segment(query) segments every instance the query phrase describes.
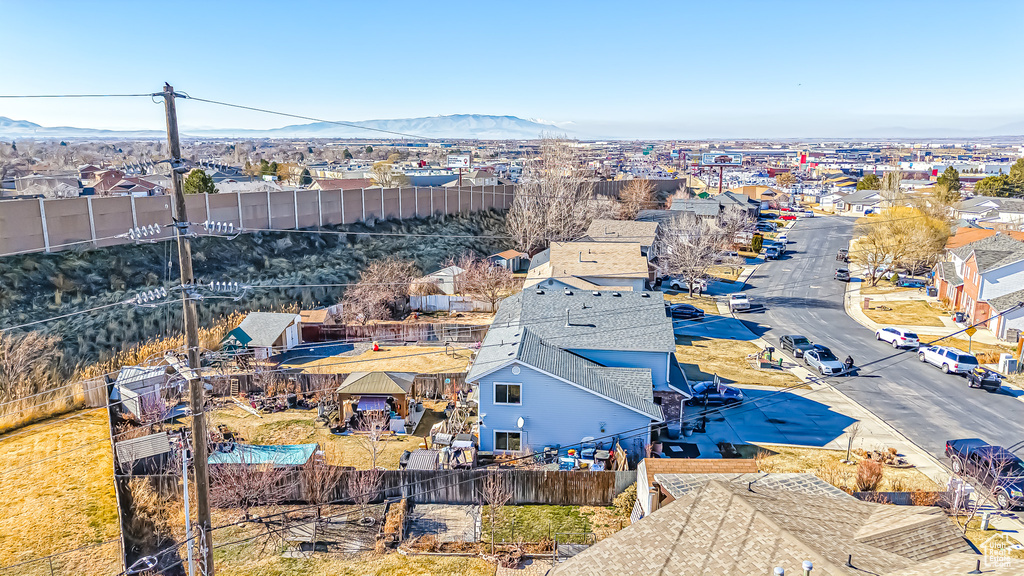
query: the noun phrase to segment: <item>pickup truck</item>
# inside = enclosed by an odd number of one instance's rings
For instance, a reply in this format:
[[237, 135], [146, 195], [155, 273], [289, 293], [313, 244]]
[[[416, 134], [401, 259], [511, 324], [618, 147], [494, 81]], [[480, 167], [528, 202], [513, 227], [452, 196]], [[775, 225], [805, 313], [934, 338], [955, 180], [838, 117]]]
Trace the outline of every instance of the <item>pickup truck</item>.
[[1018, 457], [1007, 449], [989, 444], [979, 438], [948, 440], [945, 445], [945, 453], [950, 459], [953, 472], [958, 476], [967, 476], [975, 479], [991, 493], [999, 509], [1009, 509], [1016, 506], [1024, 506], [1024, 462]]

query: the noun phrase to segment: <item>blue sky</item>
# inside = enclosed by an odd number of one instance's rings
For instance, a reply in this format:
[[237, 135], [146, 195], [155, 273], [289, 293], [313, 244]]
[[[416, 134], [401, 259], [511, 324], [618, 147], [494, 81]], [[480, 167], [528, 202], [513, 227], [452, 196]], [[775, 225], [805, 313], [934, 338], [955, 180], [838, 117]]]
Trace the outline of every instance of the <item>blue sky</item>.
[[[956, 134], [1016, 124], [1024, 134], [1024, 34], [1024, 2], [715, 1], [711, 2], [454, 2], [220, 2], [77, 2], [2, 0], [2, 94], [151, 92], [167, 81], [191, 95], [337, 120], [414, 117], [461, 113], [511, 115], [553, 122], [580, 136], [649, 138], [807, 136], [857, 136], [892, 127]], [[0, 115], [50, 125], [113, 128], [163, 128], [161, 109], [147, 99], [0, 101]], [[299, 121], [182, 101], [178, 111], [182, 127], [272, 128]]]

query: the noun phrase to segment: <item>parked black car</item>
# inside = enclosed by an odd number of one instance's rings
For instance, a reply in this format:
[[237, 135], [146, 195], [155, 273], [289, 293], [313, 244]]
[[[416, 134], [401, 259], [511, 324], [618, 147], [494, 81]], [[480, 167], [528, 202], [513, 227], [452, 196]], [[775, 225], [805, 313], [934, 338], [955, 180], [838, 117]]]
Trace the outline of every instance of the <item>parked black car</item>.
[[694, 320], [700, 320], [704, 318], [705, 314], [704, 310], [698, 308], [689, 304], [682, 303], [669, 306], [669, 314], [673, 319]]
[[1001, 375], [989, 369], [980, 366], [975, 368], [966, 374], [968, 385], [972, 388], [980, 388], [990, 392], [997, 392], [1001, 387]]
[[989, 444], [979, 438], [950, 440], [946, 442], [945, 453], [950, 459], [953, 472], [959, 476], [968, 476], [975, 479], [990, 491], [1000, 509], [1007, 509], [1017, 506], [1024, 506], [1024, 462], [1018, 457], [1007, 449]]
[[797, 358], [802, 357], [805, 351], [812, 349], [813, 345], [806, 336], [799, 335], [785, 335], [780, 338], [780, 348], [782, 351], [791, 350]]

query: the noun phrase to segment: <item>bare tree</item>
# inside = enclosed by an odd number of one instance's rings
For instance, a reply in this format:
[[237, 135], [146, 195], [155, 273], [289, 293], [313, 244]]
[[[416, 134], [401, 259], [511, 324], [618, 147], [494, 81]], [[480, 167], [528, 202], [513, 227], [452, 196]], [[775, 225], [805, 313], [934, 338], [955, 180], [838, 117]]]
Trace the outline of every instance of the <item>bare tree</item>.
[[409, 179], [405, 174], [394, 169], [393, 160], [388, 160], [374, 163], [370, 172], [373, 180], [375, 184], [383, 188], [389, 188], [405, 186], [409, 186]]
[[337, 465], [340, 461], [340, 456], [335, 445], [326, 444], [304, 465], [301, 471], [305, 498], [308, 503], [316, 507], [315, 511], [317, 520], [321, 518], [322, 507], [333, 500], [343, 473], [341, 467]]
[[489, 518], [491, 538], [491, 554], [494, 554], [495, 521], [496, 517], [500, 517], [503, 507], [511, 500], [512, 490], [508, 476], [500, 472], [491, 471], [483, 478], [479, 491], [482, 501], [489, 506]]
[[496, 309], [496, 304], [513, 293], [516, 285], [512, 272], [505, 268], [493, 265], [486, 260], [472, 255], [466, 255], [450, 263], [464, 270], [455, 277], [455, 289], [457, 293], [468, 295], [476, 299], [483, 300], [489, 303], [492, 311]]
[[251, 519], [251, 509], [257, 507], [277, 505], [283, 501], [288, 493], [288, 487], [285, 482], [285, 468], [275, 466], [274, 462], [265, 462], [259, 461], [242, 448], [236, 448], [239, 452], [239, 463], [209, 465], [210, 489], [210, 504], [216, 507], [240, 509], [245, 520]]
[[859, 222], [855, 230], [858, 236], [853, 242], [850, 259], [865, 268], [867, 277], [872, 285], [876, 285], [879, 279], [887, 277], [900, 266], [913, 270], [935, 261], [942, 250], [950, 230], [944, 221], [930, 216], [914, 208], [900, 207], [886, 208], [876, 217]]
[[349, 495], [354, 502], [359, 505], [365, 518], [372, 518], [368, 515], [366, 510], [368, 506], [380, 493], [383, 483], [384, 471], [379, 468], [372, 468], [367, 470], [359, 470], [350, 472], [348, 478], [348, 485]]
[[419, 274], [414, 262], [393, 258], [388, 258], [370, 263], [361, 273], [359, 283], [345, 292], [343, 310], [347, 318], [366, 324], [373, 320], [385, 320], [393, 317], [400, 308], [404, 308], [406, 300], [410, 292], [410, 283]]
[[385, 411], [363, 411], [361, 415], [360, 421], [355, 431], [354, 440], [358, 448], [365, 453], [370, 463], [370, 468], [377, 468], [381, 457], [386, 447], [387, 438], [392, 434], [390, 427], [390, 415]]
[[686, 282], [690, 296], [698, 285], [708, 276], [708, 272], [732, 238], [714, 218], [699, 218], [690, 213], [669, 222], [662, 228], [658, 268], [661, 275], [680, 276]]
[[650, 181], [637, 179], [629, 182], [621, 190], [619, 195], [618, 218], [624, 220], [631, 220], [635, 219], [641, 210], [654, 208], [655, 204], [654, 197], [654, 187]]
[[507, 220], [508, 229], [520, 250], [532, 254], [547, 247], [550, 242], [575, 240], [584, 233], [592, 220], [595, 204], [593, 183], [586, 177], [577, 148], [570, 141], [547, 138], [541, 143], [541, 156], [526, 163]]

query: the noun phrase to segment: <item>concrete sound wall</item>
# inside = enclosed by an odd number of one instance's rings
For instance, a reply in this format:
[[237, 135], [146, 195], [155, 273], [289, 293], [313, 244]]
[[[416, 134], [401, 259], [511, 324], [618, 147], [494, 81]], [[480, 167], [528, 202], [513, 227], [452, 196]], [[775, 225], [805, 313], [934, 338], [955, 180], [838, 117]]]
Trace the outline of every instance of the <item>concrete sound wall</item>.
[[[235, 193], [185, 196], [189, 221], [197, 224], [207, 220], [231, 223], [239, 228], [252, 230], [310, 228], [320, 226], [355, 223], [369, 219], [406, 219], [447, 213], [456, 214], [491, 209], [505, 209], [511, 206], [514, 192], [512, 185], [452, 188], [412, 188], [343, 190]], [[170, 195], [140, 197], [84, 197], [68, 199], [26, 199], [0, 202], [0, 256], [31, 252], [52, 252], [74, 248], [102, 247], [134, 242], [127, 238], [117, 238], [132, 228], [159, 224], [162, 228], [156, 239], [173, 239], [172, 199]]]

